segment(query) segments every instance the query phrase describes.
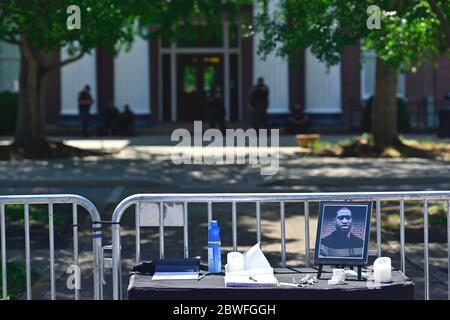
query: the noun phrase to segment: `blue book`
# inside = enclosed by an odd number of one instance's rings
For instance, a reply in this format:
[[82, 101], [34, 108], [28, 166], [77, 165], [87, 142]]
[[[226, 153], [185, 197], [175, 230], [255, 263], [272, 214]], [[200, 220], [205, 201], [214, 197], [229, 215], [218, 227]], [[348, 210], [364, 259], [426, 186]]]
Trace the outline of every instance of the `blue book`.
[[189, 258], [187, 259], [160, 259], [155, 261], [155, 271], [152, 280], [179, 280], [198, 279], [200, 262], [199, 258]]

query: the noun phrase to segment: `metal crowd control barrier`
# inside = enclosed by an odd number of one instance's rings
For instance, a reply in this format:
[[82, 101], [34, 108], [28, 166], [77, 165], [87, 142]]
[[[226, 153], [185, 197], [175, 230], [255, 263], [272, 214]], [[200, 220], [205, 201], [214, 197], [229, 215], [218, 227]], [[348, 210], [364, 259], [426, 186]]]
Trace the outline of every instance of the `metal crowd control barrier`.
[[[112, 248], [113, 299], [122, 299], [121, 262], [121, 246], [120, 225], [121, 219], [126, 209], [134, 205], [136, 206], [136, 261], [140, 262], [140, 225], [138, 208], [143, 203], [153, 203], [159, 205], [159, 233], [160, 257], [164, 258], [164, 226], [163, 207], [164, 203], [177, 203], [183, 205], [184, 235], [184, 256], [188, 257], [189, 253], [188, 232], [188, 203], [207, 203], [209, 221], [212, 216], [212, 204], [217, 203], [232, 203], [232, 232], [233, 250], [237, 249], [237, 203], [255, 203], [256, 225], [256, 237], [259, 242], [261, 238], [261, 203], [279, 203], [280, 207], [281, 251], [282, 266], [286, 267], [285, 203], [303, 203], [304, 207], [305, 231], [304, 229], [306, 266], [308, 266], [311, 256], [309, 235], [310, 231], [309, 220], [310, 203], [324, 201], [371, 201], [376, 203], [376, 240], [377, 246], [376, 255], [381, 256], [381, 201], [399, 201], [400, 207], [400, 250], [401, 270], [405, 274], [405, 226], [404, 222], [405, 210], [405, 201], [423, 201], [424, 231], [424, 263], [425, 299], [429, 300], [429, 266], [428, 237], [428, 201], [445, 201], [447, 205], [447, 231], [450, 236], [450, 191], [437, 191], [435, 192], [401, 192], [349, 193], [281, 193], [259, 194], [141, 194], [133, 195], [123, 200], [114, 211], [112, 219]], [[450, 267], [450, 237], [448, 237], [448, 258]], [[448, 277], [448, 297], [450, 300], [450, 271]]]
[[[78, 246], [78, 206], [82, 207], [87, 210], [92, 222], [93, 250], [93, 284], [94, 300], [102, 299], [102, 288], [100, 282], [100, 256], [102, 245], [102, 237], [100, 219], [99, 213], [96, 207], [88, 200], [83, 197], [75, 195], [14, 195], [10, 196], [0, 196], [1, 242], [2, 282], [2, 298], [6, 300], [8, 296], [7, 271], [6, 239], [5, 210], [5, 205], [24, 205], [25, 251], [26, 281], [26, 296], [27, 300], [32, 300], [31, 281], [30, 237], [30, 222], [29, 205], [48, 205], [49, 233], [50, 277], [51, 300], [56, 299], [55, 278], [55, 267], [53, 206], [56, 204], [72, 204], [73, 230], [73, 263], [79, 271]], [[79, 289], [74, 287], [74, 296], [75, 300], [79, 300]]]

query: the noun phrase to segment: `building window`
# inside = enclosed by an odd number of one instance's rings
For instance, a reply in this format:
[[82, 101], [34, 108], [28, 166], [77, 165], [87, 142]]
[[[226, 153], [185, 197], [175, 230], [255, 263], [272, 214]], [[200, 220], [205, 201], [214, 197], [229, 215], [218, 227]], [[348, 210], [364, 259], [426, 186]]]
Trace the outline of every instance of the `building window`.
[[[362, 51], [362, 59], [361, 82], [361, 96], [363, 100], [366, 100], [373, 96], [375, 92], [376, 66], [376, 54], [374, 50], [368, 51]], [[405, 98], [405, 73], [398, 73], [397, 92], [397, 97]]]
[[20, 61], [20, 52], [18, 46], [12, 45], [6, 43], [0, 42], [0, 92], [7, 91], [18, 92], [19, 88]]

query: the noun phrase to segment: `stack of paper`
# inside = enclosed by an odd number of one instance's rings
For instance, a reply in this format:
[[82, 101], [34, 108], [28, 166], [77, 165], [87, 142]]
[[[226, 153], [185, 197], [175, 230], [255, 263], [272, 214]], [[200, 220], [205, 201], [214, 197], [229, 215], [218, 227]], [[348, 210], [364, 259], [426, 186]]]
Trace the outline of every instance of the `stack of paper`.
[[248, 270], [233, 272], [226, 272], [225, 279], [225, 284], [227, 287], [248, 286], [277, 286], [277, 281], [273, 273], [273, 269], [271, 268], [269, 269], [258, 269]]
[[240, 271], [228, 272], [226, 265], [225, 268], [225, 284], [227, 287], [250, 286], [277, 286], [277, 280], [274, 275], [273, 270], [260, 248], [260, 244], [259, 243], [254, 246], [244, 253], [244, 270]]

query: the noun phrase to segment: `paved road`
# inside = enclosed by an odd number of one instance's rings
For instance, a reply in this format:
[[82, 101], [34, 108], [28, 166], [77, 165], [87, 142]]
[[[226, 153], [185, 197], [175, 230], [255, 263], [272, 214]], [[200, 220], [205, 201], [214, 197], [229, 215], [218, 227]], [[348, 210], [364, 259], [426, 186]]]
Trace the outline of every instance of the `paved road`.
[[[450, 181], [449, 163], [435, 160], [419, 159], [391, 159], [321, 158], [307, 157], [303, 149], [292, 146], [282, 146], [279, 150], [279, 164], [273, 159], [273, 167], [279, 169], [275, 175], [262, 175], [261, 170], [270, 164], [249, 164], [247, 159], [246, 164], [193, 164], [175, 165], [172, 160], [172, 154], [175, 150], [183, 153], [185, 157], [193, 160], [200, 155], [211, 156], [234, 154], [240, 156], [246, 153], [245, 148], [176, 148], [169, 146], [144, 146], [138, 138], [128, 142], [121, 140], [97, 141], [70, 141], [71, 144], [88, 148], [103, 145], [106, 150], [117, 150], [114, 154], [102, 158], [92, 157], [84, 159], [67, 159], [47, 161], [20, 161], [8, 162], [0, 161], [0, 188], [32, 188], [36, 187], [57, 188], [108, 188], [120, 186], [145, 190], [159, 189], [183, 192], [208, 190], [213, 191], [226, 190], [235, 190], [240, 193], [245, 190], [264, 191], [282, 190], [293, 191], [327, 191], [334, 188], [349, 190], [377, 190], [381, 188], [407, 190], [421, 188], [448, 188]], [[184, 182], [181, 186], [178, 182], [181, 178]]]

